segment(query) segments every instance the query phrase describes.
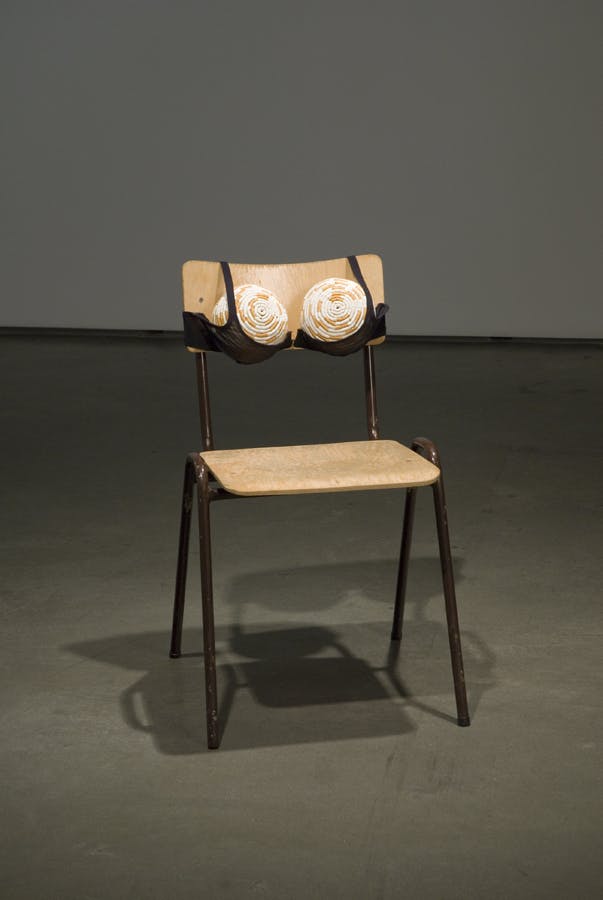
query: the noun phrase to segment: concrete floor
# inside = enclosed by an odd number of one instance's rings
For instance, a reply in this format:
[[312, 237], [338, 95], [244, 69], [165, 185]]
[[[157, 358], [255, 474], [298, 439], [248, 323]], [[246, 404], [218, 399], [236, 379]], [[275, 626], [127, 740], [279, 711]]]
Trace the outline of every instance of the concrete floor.
[[[422, 433], [439, 442], [445, 466], [472, 726], [462, 730], [453, 723], [454, 703], [429, 490], [420, 494], [403, 645], [398, 661], [391, 657], [389, 636], [403, 496], [394, 491], [257, 499], [213, 507], [216, 611], [223, 736], [221, 750], [206, 751], [197, 556], [193, 553], [182, 660], [167, 659], [183, 458], [198, 442], [192, 358], [173, 340], [4, 336], [0, 367], [4, 389], [2, 705], [2, 898], [76, 900], [115, 898], [460, 898], [593, 898], [601, 896], [600, 809], [601, 736], [602, 348], [596, 345], [390, 343], [376, 352], [382, 434], [405, 442]], [[336, 360], [316, 354], [284, 353], [264, 365], [244, 369], [223, 358], [210, 359], [218, 447], [354, 439], [364, 436], [361, 357]]]

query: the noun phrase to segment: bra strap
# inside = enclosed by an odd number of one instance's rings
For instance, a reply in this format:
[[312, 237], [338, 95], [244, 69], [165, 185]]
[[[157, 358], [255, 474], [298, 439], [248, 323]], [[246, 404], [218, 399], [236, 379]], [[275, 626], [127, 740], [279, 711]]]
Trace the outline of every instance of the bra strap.
[[220, 263], [224, 280], [226, 292], [229, 315], [229, 321], [233, 321], [236, 320], [236, 307], [232, 275], [230, 267], [228, 263], [222, 260]]
[[371, 293], [362, 273], [356, 256], [348, 256], [347, 259], [349, 264], [356, 279], [364, 291], [367, 298], [368, 305], [374, 315], [374, 305]]

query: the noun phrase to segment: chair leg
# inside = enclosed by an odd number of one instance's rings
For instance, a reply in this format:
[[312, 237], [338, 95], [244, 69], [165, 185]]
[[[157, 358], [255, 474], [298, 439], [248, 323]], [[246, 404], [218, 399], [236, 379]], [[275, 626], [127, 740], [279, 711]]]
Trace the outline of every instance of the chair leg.
[[432, 486], [435, 512], [446, 614], [457, 710], [457, 719], [459, 726], [470, 726], [470, 720], [466, 691], [456, 599], [452, 558], [450, 546], [446, 501], [439, 453], [434, 444], [426, 438], [418, 438], [413, 442], [412, 449], [424, 456], [440, 469], [440, 477]]
[[434, 504], [436, 519], [445, 602], [451, 658], [453, 672], [458, 722], [459, 726], [469, 726], [470, 722], [466, 692], [455, 589], [447, 516], [447, 511], [442, 474], [433, 487]]
[[181, 654], [181, 645], [189, 546], [192, 501], [195, 479], [195, 470], [191, 459], [187, 458], [185, 466], [182, 499], [177, 569], [175, 589], [171, 643], [169, 654], [171, 658], [179, 658]]
[[209, 508], [210, 500], [208, 469], [201, 457], [197, 455], [196, 470], [199, 523], [202, 600], [203, 630], [206, 699], [207, 740], [209, 749], [217, 749], [219, 744], [217, 698], [217, 686], [215, 652], [215, 635], [213, 601], [210, 520]]
[[409, 559], [416, 501], [416, 488], [409, 488], [406, 492], [403, 527], [400, 552], [393, 620], [391, 635], [391, 641], [401, 641]]

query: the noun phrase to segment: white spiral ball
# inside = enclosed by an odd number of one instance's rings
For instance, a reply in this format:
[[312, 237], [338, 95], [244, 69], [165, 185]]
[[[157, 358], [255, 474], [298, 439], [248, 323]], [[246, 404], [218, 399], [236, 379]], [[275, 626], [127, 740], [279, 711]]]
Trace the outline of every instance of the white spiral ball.
[[305, 296], [302, 309], [300, 325], [309, 336], [320, 341], [336, 341], [347, 337], [357, 332], [362, 326], [365, 320], [367, 311], [367, 298], [365, 292], [357, 282], [342, 278], [330, 277], [312, 286]]
[[[235, 303], [239, 322], [244, 333], [257, 342], [270, 345], [282, 342], [288, 333], [288, 317], [287, 312], [274, 293], [267, 289], [258, 285], [250, 284], [241, 284], [234, 289]], [[226, 295], [223, 295], [215, 305], [212, 316], [214, 324], [221, 326], [226, 324], [228, 320], [228, 305]]]

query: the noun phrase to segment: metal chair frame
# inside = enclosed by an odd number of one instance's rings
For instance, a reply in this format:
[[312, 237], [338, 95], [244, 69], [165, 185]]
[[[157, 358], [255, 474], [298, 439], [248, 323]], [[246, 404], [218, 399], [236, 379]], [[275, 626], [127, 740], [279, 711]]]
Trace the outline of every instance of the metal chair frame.
[[[197, 487], [200, 553], [203, 635], [206, 700], [207, 740], [209, 749], [217, 749], [220, 743], [216, 668], [211, 548], [210, 505], [217, 500], [245, 497], [228, 491], [217, 483], [200, 452], [188, 454], [185, 464], [170, 658], [180, 658], [194, 486]], [[411, 449], [428, 460], [440, 469], [440, 476], [432, 485], [446, 615], [457, 711], [458, 726], [468, 726], [470, 722], [466, 692], [444, 486], [439, 451], [430, 439], [419, 437], [412, 442]], [[406, 488], [406, 495], [391, 637], [392, 641], [401, 641], [405, 598], [417, 488]], [[197, 385], [203, 450], [214, 450], [209, 393], [206, 353], [202, 351], [196, 354]], [[373, 345], [366, 345], [363, 351], [366, 412], [369, 441], [379, 439]]]

